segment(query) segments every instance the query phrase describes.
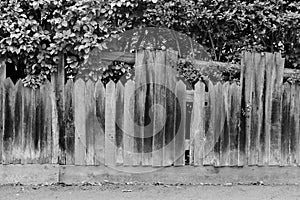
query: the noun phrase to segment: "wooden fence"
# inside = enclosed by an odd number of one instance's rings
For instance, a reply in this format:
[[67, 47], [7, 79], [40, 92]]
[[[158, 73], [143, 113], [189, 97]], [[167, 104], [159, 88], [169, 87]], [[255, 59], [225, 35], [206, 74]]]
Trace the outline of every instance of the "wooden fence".
[[[58, 163], [64, 165], [100, 165], [113, 166], [117, 165], [132, 166], [183, 166], [187, 164], [197, 166], [209, 165], [218, 166], [273, 165], [284, 166], [300, 164], [300, 134], [299, 125], [300, 85], [292, 85], [288, 83], [282, 83], [284, 61], [279, 54], [259, 54], [245, 53], [243, 56], [240, 85], [227, 83], [198, 82], [193, 91], [187, 90], [184, 82], [176, 80], [171, 74], [169, 66], [176, 62], [176, 54], [167, 52], [144, 52], [137, 55], [137, 64], [145, 64], [146, 68], [137, 68], [135, 80], [129, 81], [125, 84], [110, 82], [106, 85], [99, 81], [69, 80], [63, 87], [64, 92], [63, 99], [57, 99], [54, 82], [48, 82], [37, 90], [23, 87], [20, 81], [15, 84], [9, 79], [1, 80], [0, 100], [0, 160], [3, 164]], [[194, 102], [191, 118], [185, 106], [187, 102]], [[153, 78], [155, 84], [142, 85]], [[59, 103], [63, 104], [63, 112], [59, 111]], [[165, 109], [160, 108], [157, 104], [162, 105]], [[159, 87], [160, 83], [166, 87]]]

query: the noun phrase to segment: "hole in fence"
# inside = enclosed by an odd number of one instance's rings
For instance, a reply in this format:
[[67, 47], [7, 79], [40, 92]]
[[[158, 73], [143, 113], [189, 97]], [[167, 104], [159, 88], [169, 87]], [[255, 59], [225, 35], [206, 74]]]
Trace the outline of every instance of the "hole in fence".
[[185, 150], [185, 165], [189, 165], [190, 159], [189, 154], [189, 150]]

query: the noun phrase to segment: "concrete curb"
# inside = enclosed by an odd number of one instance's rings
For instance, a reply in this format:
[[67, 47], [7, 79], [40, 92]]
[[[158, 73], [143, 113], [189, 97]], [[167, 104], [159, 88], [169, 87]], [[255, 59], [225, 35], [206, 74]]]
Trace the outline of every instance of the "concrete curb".
[[267, 184], [291, 184], [300, 183], [300, 167], [241, 167], [243, 168], [227, 167], [218, 168], [212, 167], [193, 167], [189, 166], [181, 167], [175, 167], [157, 168], [157, 170], [147, 173], [144, 172], [146, 168], [142, 167], [131, 167], [130, 169], [134, 171], [134, 173], [128, 173], [123, 171], [128, 171], [128, 168], [120, 167], [112, 169], [112, 168], [96, 166], [60, 166], [60, 182], [71, 184], [73, 183], [92, 182], [102, 182], [106, 181], [123, 183], [130, 182], [152, 183], [159, 182], [167, 184], [181, 183], [184, 184], [215, 183], [215, 184], [234, 183], [251, 183], [261, 181]]
[[13, 184], [20, 183], [25, 185], [34, 184], [42, 184], [40, 183], [46, 184], [57, 183], [59, 180], [59, 166], [57, 165], [46, 164], [42, 165], [36, 164], [25, 165], [21, 165], [17, 164], [19, 165], [0, 165], [0, 185], [7, 184]]
[[[212, 167], [190, 167], [192, 166], [178, 167], [152, 168], [148, 167], [116, 167], [112, 168], [101, 166], [74, 166], [44, 165], [31, 164], [33, 165], [0, 165], [0, 185], [7, 184], [13, 184], [20, 183], [25, 185], [36, 184], [48, 184], [61, 182], [68, 184], [79, 184], [84, 182], [99, 183], [107, 181], [111, 182], [126, 183], [130, 182], [147, 183], [156, 183], [173, 184], [177, 183], [188, 184], [193, 184], [210, 183], [214, 184], [237, 183], [250, 183], [262, 181], [266, 184], [291, 184], [300, 183], [300, 167], [222, 167], [218, 168]], [[150, 172], [146, 171], [153, 170]]]

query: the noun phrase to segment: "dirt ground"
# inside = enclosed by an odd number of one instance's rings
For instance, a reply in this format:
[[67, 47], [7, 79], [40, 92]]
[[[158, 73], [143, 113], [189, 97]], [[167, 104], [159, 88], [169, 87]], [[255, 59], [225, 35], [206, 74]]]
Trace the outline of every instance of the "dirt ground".
[[219, 185], [215, 186], [209, 185], [163, 185], [155, 184], [151, 185], [137, 184], [123, 185], [125, 184], [104, 184], [94, 185], [82, 184], [84, 185], [70, 186], [61, 185], [41, 186], [11, 186], [13, 185], [0, 186], [0, 199], [3, 200], [17, 199], [24, 200], [49, 200], [53, 199], [66, 200], [108, 200], [112, 199], [117, 200], [121, 199], [140, 200], [148, 199], [171, 200], [204, 200], [215, 199], [238, 200], [253, 200], [257, 199], [262, 200], [286, 200], [300, 200], [300, 185], [278, 185], [274, 186], [256, 185], [231, 185], [223, 186]]

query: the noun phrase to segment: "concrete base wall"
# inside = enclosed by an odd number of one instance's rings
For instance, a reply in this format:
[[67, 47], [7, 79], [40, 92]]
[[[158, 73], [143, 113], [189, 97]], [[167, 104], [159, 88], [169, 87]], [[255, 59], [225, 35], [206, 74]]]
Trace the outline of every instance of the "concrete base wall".
[[150, 168], [144, 167], [116, 167], [112, 168], [99, 166], [70, 166], [48, 165], [0, 165], [0, 184], [11, 184], [15, 183], [28, 184], [45, 184], [61, 182], [69, 184], [88, 182], [103, 182], [107, 181], [112, 182], [126, 183], [130, 182], [151, 183], [161, 182], [167, 184], [173, 184], [177, 183], [188, 184], [215, 183], [215, 184], [234, 183], [249, 183], [262, 181], [266, 184], [291, 184], [300, 183], [300, 167], [243, 167], [239, 168], [227, 167], [218, 168], [212, 167], [193, 167], [189, 166], [183, 167]]

